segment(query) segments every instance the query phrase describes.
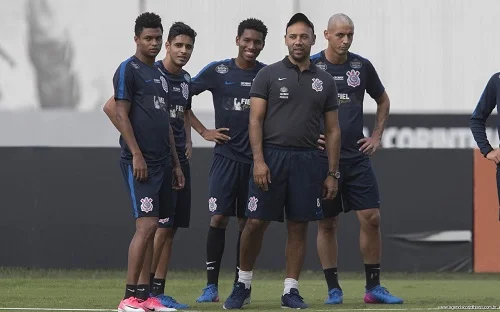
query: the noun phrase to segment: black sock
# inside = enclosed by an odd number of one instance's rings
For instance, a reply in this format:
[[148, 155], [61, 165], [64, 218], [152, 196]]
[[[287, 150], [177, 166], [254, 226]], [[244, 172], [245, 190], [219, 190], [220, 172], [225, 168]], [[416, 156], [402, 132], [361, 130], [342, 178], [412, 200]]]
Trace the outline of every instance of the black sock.
[[236, 254], [237, 252], [236, 261], [236, 269], [234, 283], [235, 285], [238, 281], [239, 275], [240, 257], [240, 244], [242, 232], [240, 230], [237, 242]]
[[131, 285], [127, 284], [126, 287], [124, 299], [127, 299], [131, 297], [135, 297], [136, 296], [136, 292], [137, 286], [135, 285]]
[[220, 269], [220, 263], [223, 255], [225, 243], [225, 235], [226, 229], [217, 228], [210, 226], [207, 237], [207, 246], [206, 252], [207, 256], [206, 260], [207, 270], [207, 285], [211, 284], [218, 285], [218, 281]]
[[365, 264], [366, 282], [366, 289], [370, 289], [376, 286], [380, 285], [380, 264]]
[[150, 273], [150, 281], [149, 283], [150, 289], [153, 289], [153, 282], [155, 274], [156, 273]]
[[140, 300], [146, 300], [149, 298], [150, 290], [149, 285], [147, 284], [143, 284], [141, 285], [137, 285], [137, 292], [136, 298]]
[[152, 285], [151, 292], [153, 296], [157, 296], [163, 294], [164, 294], [165, 284], [165, 279], [158, 279], [154, 278]]
[[336, 288], [341, 289], [338, 280], [337, 268], [335, 267], [336, 268], [323, 269], [329, 292], [332, 289]]

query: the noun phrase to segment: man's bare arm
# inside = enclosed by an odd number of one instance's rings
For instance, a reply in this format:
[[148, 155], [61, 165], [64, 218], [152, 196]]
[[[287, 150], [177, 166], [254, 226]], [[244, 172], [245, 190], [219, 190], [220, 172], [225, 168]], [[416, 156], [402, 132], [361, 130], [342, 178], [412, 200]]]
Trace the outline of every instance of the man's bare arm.
[[229, 131], [229, 128], [207, 129], [202, 123], [194, 114], [192, 110], [190, 110], [190, 117], [191, 125], [205, 140], [214, 142], [218, 144], [222, 144], [230, 139], [230, 137], [221, 132], [225, 132]]
[[121, 134], [130, 151], [134, 155], [143, 155], [138, 145], [128, 116], [130, 109], [130, 102], [123, 100], [119, 100], [115, 102], [115, 114], [111, 113], [111, 117], [114, 115], [115, 122], [110, 118], [115, 126]]
[[250, 106], [249, 129], [249, 136], [254, 162], [264, 161], [263, 150], [263, 124], [267, 108], [267, 100], [257, 97], [250, 97]]
[[389, 114], [390, 108], [390, 101], [388, 95], [384, 90], [384, 93], [378, 98], [376, 100], [377, 105], [376, 118], [373, 132], [372, 133], [372, 137], [381, 140], [383, 132], [384, 131]]
[[169, 139], [171, 147], [172, 164], [174, 168], [180, 168], [180, 163], [176, 149], [175, 139], [171, 125], [169, 125]]
[[184, 125], [186, 136], [186, 142], [192, 142], [191, 131], [191, 126], [192, 128], [191, 121], [191, 110], [188, 110], [188, 111], [184, 113]]
[[118, 129], [118, 125], [116, 117], [116, 103], [114, 99], [114, 96], [111, 96], [110, 98], [105, 104], [103, 108], [103, 110], [110, 120], [114, 126]]
[[328, 156], [329, 171], [334, 172], [338, 170], [340, 153], [341, 131], [339, 126], [338, 115], [338, 110], [333, 110], [325, 113], [324, 112], [325, 134], [326, 148]]

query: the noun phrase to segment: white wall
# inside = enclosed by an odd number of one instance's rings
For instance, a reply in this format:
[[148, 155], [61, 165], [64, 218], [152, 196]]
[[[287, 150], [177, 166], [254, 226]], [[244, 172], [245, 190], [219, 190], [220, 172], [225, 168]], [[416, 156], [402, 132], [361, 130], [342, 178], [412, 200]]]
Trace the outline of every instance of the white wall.
[[[493, 73], [500, 70], [500, 43], [497, 24], [500, 1], [495, 0], [301, 0], [297, 9], [303, 12], [315, 23], [318, 39], [313, 51], [318, 51], [326, 47], [326, 41], [322, 34], [331, 15], [338, 12], [347, 13], [355, 22], [355, 37], [352, 50], [370, 59], [376, 67], [392, 100], [392, 112], [403, 113], [471, 113], [486, 82]], [[197, 48], [188, 69], [194, 73], [209, 61], [235, 55], [236, 51], [233, 40], [238, 22], [247, 17], [254, 16], [263, 20], [269, 28], [269, 36], [261, 58], [265, 62], [273, 62], [287, 53], [283, 43], [284, 25], [293, 13], [293, 1], [268, 0], [248, 1], [225, 0], [217, 1], [191, 0], [187, 1], [167, 1], [166, 19], [182, 19], [193, 25], [200, 33]], [[366, 112], [375, 112], [373, 102], [368, 101]]]
[[[183, 21], [191, 25], [198, 33], [194, 54], [186, 69], [194, 75], [209, 62], [236, 56], [237, 50], [234, 42], [238, 23], [249, 16], [262, 19], [269, 28], [266, 46], [259, 59], [268, 64], [281, 59], [287, 52], [283, 39], [286, 21], [297, 11], [305, 12], [315, 24], [318, 37], [313, 53], [327, 47], [322, 34], [330, 15], [339, 12], [347, 13], [355, 22], [355, 37], [352, 50], [370, 59], [378, 71], [392, 100], [391, 113], [426, 113], [471, 114], [488, 78], [495, 72], [500, 70], [500, 42], [495, 17], [500, 8], [500, 0], [268, 0], [242, 1], [238, 0], [144, 0], [146, 9], [161, 14], [166, 29], [175, 21]], [[134, 53], [133, 32], [134, 21], [139, 12], [139, 0], [13, 0], [0, 1], [0, 25], [3, 30], [0, 45], [7, 53], [14, 56], [17, 64], [13, 67], [0, 58], [0, 133], [13, 133], [10, 137], [0, 136], [0, 145], [56, 145], [70, 140], [75, 145], [116, 145], [116, 134], [100, 111], [103, 101], [112, 94], [112, 75], [121, 61]], [[61, 112], [41, 111], [37, 100], [32, 66], [28, 58], [27, 44], [26, 5], [28, 1], [42, 1], [50, 5], [52, 20], [56, 30], [66, 29], [75, 51], [74, 64], [81, 84], [82, 96], [75, 112]], [[193, 107], [211, 126], [213, 119], [212, 97], [208, 93], [195, 98]], [[103, 134], [99, 137], [81, 132], [93, 122], [94, 132]], [[375, 112], [375, 104], [367, 97], [365, 112]], [[48, 124], [49, 120], [58, 120], [58, 125]], [[158, 58], [165, 56], [162, 50]], [[26, 116], [26, 111], [35, 111]]]

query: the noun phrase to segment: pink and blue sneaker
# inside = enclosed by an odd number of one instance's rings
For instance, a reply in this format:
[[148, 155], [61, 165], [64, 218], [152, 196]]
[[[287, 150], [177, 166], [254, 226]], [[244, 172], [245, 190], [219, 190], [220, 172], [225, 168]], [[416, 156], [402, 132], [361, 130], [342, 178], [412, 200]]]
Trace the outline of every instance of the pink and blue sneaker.
[[403, 303], [403, 299], [397, 297], [390, 294], [388, 290], [384, 287], [378, 285], [368, 290], [366, 290], [364, 298], [364, 302], [370, 304], [401, 304]]
[[118, 308], [118, 312], [145, 312], [142, 305], [142, 301], [140, 301], [135, 297], [128, 297], [130, 298], [123, 299], [119, 304]]

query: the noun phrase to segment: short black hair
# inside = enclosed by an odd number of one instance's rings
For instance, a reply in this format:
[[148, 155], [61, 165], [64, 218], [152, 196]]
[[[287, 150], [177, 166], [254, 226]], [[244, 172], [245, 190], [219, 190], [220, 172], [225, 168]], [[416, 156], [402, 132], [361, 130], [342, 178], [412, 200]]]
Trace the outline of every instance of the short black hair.
[[195, 42], [195, 38], [197, 34], [193, 28], [182, 22], [174, 22], [170, 28], [167, 40], [170, 42], [176, 37], [180, 35], [185, 35], [189, 37], [193, 40], [193, 44]]
[[286, 26], [286, 31], [288, 28], [288, 27], [298, 22], [303, 22], [311, 28], [314, 35], [314, 24], [309, 20], [305, 14], [301, 13], [297, 13], [293, 15], [289, 21]]
[[161, 17], [158, 15], [154, 13], [149, 12], [145, 12], [140, 15], [136, 18], [135, 25], [135, 34], [138, 38], [145, 28], [159, 28], [163, 31], [163, 27], [161, 21]]
[[246, 29], [254, 30], [258, 32], [262, 33], [264, 42], [268, 32], [268, 30], [264, 23], [260, 20], [255, 18], [249, 18], [245, 20], [244, 20], [239, 24], [238, 29], [238, 37], [241, 37], [243, 33]]

